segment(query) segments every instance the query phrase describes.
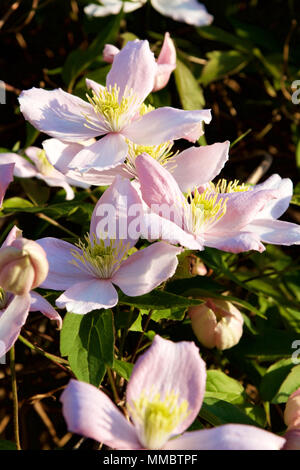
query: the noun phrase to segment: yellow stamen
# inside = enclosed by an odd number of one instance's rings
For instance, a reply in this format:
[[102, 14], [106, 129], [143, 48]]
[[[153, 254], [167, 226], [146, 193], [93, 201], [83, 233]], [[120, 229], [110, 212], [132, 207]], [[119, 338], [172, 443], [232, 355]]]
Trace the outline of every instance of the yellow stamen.
[[1, 287], [0, 290], [0, 310], [4, 309], [5, 307], [6, 309], [8, 299], [7, 295], [3, 289]]
[[218, 184], [211, 183], [213, 182], [210, 183], [212, 191], [216, 192], [217, 193], [228, 193], [241, 192], [245, 192], [253, 189], [249, 185], [244, 183], [240, 184], [239, 185], [239, 180], [235, 179], [234, 181], [229, 181], [229, 182], [225, 179], [221, 179], [216, 183]]
[[[113, 87], [105, 88], [101, 88], [98, 92], [92, 91], [92, 97], [86, 95], [88, 100], [93, 107], [96, 114], [100, 115], [104, 121], [108, 131], [118, 132], [124, 127], [128, 120], [128, 115], [132, 113], [132, 109], [135, 105], [137, 98], [131, 89], [128, 93], [126, 89], [121, 99], [119, 99], [120, 88], [116, 85]], [[95, 121], [88, 116], [84, 116], [94, 129], [95, 125]]]
[[129, 411], [136, 427], [137, 427], [140, 441], [147, 449], [161, 449], [170, 437], [180, 423], [184, 421], [190, 413], [187, 400], [182, 400], [179, 405], [179, 395], [173, 391], [167, 392], [163, 398], [159, 393], [147, 393], [143, 391], [137, 400], [133, 402], [133, 406], [128, 406]]
[[187, 222], [189, 230], [196, 234], [202, 233], [222, 218], [226, 212], [226, 208], [227, 198], [226, 200], [219, 198], [218, 193], [215, 193], [209, 188], [200, 194], [196, 187], [193, 193], [190, 191], [187, 195], [187, 200], [189, 217]]
[[85, 242], [80, 240], [76, 245], [80, 250], [80, 253], [76, 250], [70, 250], [75, 259], [69, 262], [80, 269], [86, 270], [93, 275], [102, 279], [109, 279], [112, 275], [120, 266], [123, 260], [127, 257], [129, 246], [129, 244], [124, 244], [123, 240], [118, 241], [114, 240], [108, 240], [98, 239], [94, 233], [91, 239], [90, 234], [86, 234], [84, 238]]
[[148, 154], [162, 165], [166, 164], [170, 157], [175, 156], [171, 151], [172, 145], [173, 147], [173, 142], [169, 141], [159, 145], [151, 146], [147, 146], [139, 145], [135, 144], [127, 139], [126, 140], [128, 147], [128, 152], [125, 164], [127, 169], [131, 176], [137, 177], [136, 169], [135, 164], [136, 157], [144, 152]]

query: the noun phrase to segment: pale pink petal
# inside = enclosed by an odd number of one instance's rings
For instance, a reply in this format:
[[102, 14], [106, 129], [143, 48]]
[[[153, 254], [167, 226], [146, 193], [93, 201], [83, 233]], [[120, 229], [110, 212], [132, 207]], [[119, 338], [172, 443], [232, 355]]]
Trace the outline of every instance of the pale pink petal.
[[[185, 199], [177, 183], [169, 171], [162, 166], [153, 158], [147, 154], [143, 153], [137, 157], [135, 162], [137, 174], [139, 180], [143, 199], [151, 209], [151, 211], [163, 216], [171, 221], [175, 221], [177, 225], [183, 227], [184, 221], [184, 209]], [[169, 208], [171, 208], [170, 214], [170, 215], [166, 213]]]
[[120, 51], [117, 47], [111, 44], [107, 44], [104, 46], [103, 53], [103, 60], [108, 63], [113, 63], [114, 58]]
[[260, 242], [260, 238], [257, 234], [249, 232], [234, 232], [230, 233], [224, 233], [222, 236], [219, 232], [218, 236], [214, 236], [214, 234], [205, 234], [205, 246], [217, 248], [217, 249], [233, 253], [238, 253], [247, 251], [252, 250], [263, 252], [265, 249], [264, 245]]
[[213, 16], [208, 13], [204, 5], [196, 0], [174, 0], [170, 1], [162, 0], [151, 0], [151, 3], [154, 8], [163, 15], [170, 17], [174, 20], [197, 26], [203, 26], [211, 24], [213, 20]]
[[132, 122], [121, 132], [134, 143], [149, 146], [161, 144], [168, 141], [182, 138], [194, 143], [203, 133], [203, 122], [208, 124], [211, 120], [211, 114], [210, 110], [201, 110], [189, 111], [168, 107], [161, 107], [145, 114], [139, 119]]
[[169, 159], [167, 163], [166, 168], [170, 171], [180, 187], [181, 191], [186, 192], [209, 182], [213, 180], [221, 171], [228, 159], [230, 141], [225, 141], [227, 142], [197, 147], [192, 147]]
[[26, 160], [26, 159], [15, 153], [1, 153], [0, 156], [0, 164], [14, 164], [14, 170], [13, 172], [14, 176], [24, 178], [30, 178], [36, 176], [37, 172], [36, 168]]
[[122, 7], [122, 2], [119, 0], [114, 0], [106, 1], [104, 0], [103, 5], [95, 4], [91, 4], [87, 5], [84, 9], [84, 11], [88, 16], [97, 17], [104, 17], [113, 14], [115, 15], [119, 13]]
[[260, 237], [263, 242], [267, 243], [283, 245], [294, 245], [292, 244], [300, 245], [300, 226], [296, 224], [278, 220], [262, 219], [257, 219], [247, 226], [247, 230], [248, 230]]
[[170, 76], [172, 72], [176, 67], [176, 51], [174, 43], [170, 37], [170, 35], [167, 31], [165, 34], [163, 45], [157, 60], [158, 67], [157, 70], [154, 87], [152, 91], [157, 91], [163, 88], [168, 83]]
[[130, 408], [134, 408], [134, 403], [140, 397], [143, 391], [148, 396], [152, 394], [159, 393], [162, 400], [168, 392], [178, 394], [178, 401], [179, 405], [185, 399], [188, 403], [188, 407], [190, 414], [173, 430], [172, 435], [178, 434], [184, 431], [195, 419], [201, 407], [205, 391], [206, 377], [206, 367], [204, 362], [199, 355], [199, 351], [193, 342], [186, 342], [184, 341], [176, 343], [162, 338], [156, 334], [151, 347], [143, 355], [139, 357], [135, 365], [127, 387], [126, 398]]
[[277, 195], [276, 199], [269, 201], [265, 208], [261, 212], [259, 216], [260, 219], [264, 219], [268, 218], [275, 219], [279, 218], [289, 207], [290, 201], [293, 195], [293, 184], [291, 180], [287, 178], [281, 179], [280, 175], [273, 175], [269, 178], [263, 183], [255, 186], [254, 189], [256, 191], [263, 189], [271, 189], [276, 190]]
[[104, 91], [105, 89], [106, 88], [102, 85], [98, 83], [93, 80], [86, 78], [86, 84], [87, 88], [91, 89], [98, 95], [100, 91]]
[[285, 439], [274, 434], [254, 426], [235, 424], [228, 424], [210, 429], [203, 430], [184, 433], [183, 435], [175, 439], [171, 440], [164, 446], [164, 450], [171, 450], [175, 449], [182, 450], [281, 450], [285, 443]]
[[57, 325], [58, 329], [61, 329], [62, 325], [62, 319], [60, 315], [58, 313], [47, 300], [43, 298], [40, 294], [37, 293], [32, 291], [31, 293], [30, 291], [31, 300], [30, 311], [39, 311], [51, 320], [57, 321]]
[[[26, 294], [22, 296], [15, 296], [8, 306], [4, 311], [0, 312], [0, 337], [1, 355], [11, 349], [11, 348], [17, 339], [20, 333], [22, 327], [26, 321], [29, 311], [31, 299], [29, 294]], [[4, 346], [4, 352], [3, 349], [3, 344]]]
[[204, 250], [204, 237], [195, 236], [191, 233], [185, 231], [175, 223], [154, 213], [145, 213], [143, 217], [141, 233], [143, 238], [152, 241], [159, 239], [163, 240], [172, 244], [179, 244], [184, 247], [193, 250]]
[[[35, 127], [41, 131], [53, 137], [71, 142], [76, 142], [98, 136], [104, 134], [103, 127], [103, 122], [98, 114], [96, 115], [92, 106], [88, 103], [77, 97], [65, 92], [60, 89], [49, 91], [42, 89], [32, 88], [21, 93], [19, 100], [22, 112], [25, 118]], [[91, 122], [88, 122], [85, 116], [89, 116]]]
[[157, 68], [154, 56], [150, 49], [149, 44], [147, 40], [141, 41], [138, 40], [134, 41], [129, 41], [126, 45], [115, 57], [110, 71], [107, 76], [106, 82], [107, 88], [117, 85], [120, 90], [119, 98], [121, 98], [124, 94], [127, 95], [132, 91], [135, 97], [135, 101], [132, 105], [132, 111], [131, 115], [134, 115], [138, 107], [144, 100], [151, 91], [154, 85], [155, 76]]
[[63, 175], [59, 175], [58, 177], [54, 177], [41, 174], [38, 174], [37, 177], [42, 180], [46, 183], [51, 187], [60, 187], [64, 189], [66, 193], [66, 200], [72, 200], [75, 196], [75, 194], [73, 190], [70, 185], [66, 182], [66, 177]]
[[134, 253], [121, 264], [120, 268], [116, 271], [112, 277], [112, 282], [118, 286], [126, 295], [133, 296], [137, 296], [145, 294], [151, 291], [169, 278], [173, 276], [176, 270], [178, 263], [177, 255], [181, 253], [181, 249], [168, 244], [164, 242], [157, 242], [148, 247]]
[[234, 232], [245, 227], [254, 220], [260, 218], [260, 213], [265, 207], [268, 202], [271, 201], [277, 197], [277, 190], [269, 190], [253, 191], [249, 190], [249, 191], [233, 193], [220, 194], [220, 199], [227, 200], [226, 209], [226, 213], [214, 225], [211, 230], [215, 233]]
[[1, 247], [1, 249], [11, 245], [16, 239], [22, 236], [22, 230], [20, 230], [17, 226], [13, 226], [6, 238]]
[[0, 165], [0, 208], [2, 205], [2, 203], [8, 186], [13, 179], [13, 173], [15, 164], [13, 163], [8, 163], [6, 164], [4, 163]]
[[79, 314], [85, 314], [91, 311], [104, 308], [105, 309], [110, 308], [116, 305], [118, 301], [118, 295], [116, 290], [110, 280], [93, 278], [92, 280], [88, 280], [74, 284], [63, 293], [56, 301], [56, 305], [60, 308], [66, 308], [68, 312]]
[[91, 145], [82, 148], [82, 149], [72, 160], [69, 164], [69, 169], [76, 170], [80, 172], [85, 172], [91, 169], [102, 170], [106, 170], [114, 167], [124, 162], [128, 151], [128, 146], [123, 136], [117, 133], [110, 133]]
[[[138, 193], [129, 180], [121, 177], [117, 176], [112, 184], [104, 193], [99, 200], [94, 209], [91, 220], [90, 231], [90, 237], [94, 234], [100, 239], [107, 238], [110, 240], [123, 241], [124, 247], [128, 244], [128, 249], [136, 244], [140, 234], [135, 232], [130, 233], [129, 228], [134, 219], [140, 215], [139, 212], [143, 212], [142, 206], [142, 202]], [[132, 209], [137, 208], [137, 213]]]
[[80, 250], [75, 246], [65, 241], [50, 237], [47, 237], [37, 240], [37, 243], [45, 250], [49, 264], [49, 272], [47, 277], [41, 286], [42, 288], [58, 290], [62, 290], [67, 289], [75, 284], [84, 280], [93, 279], [93, 277], [86, 271], [79, 269], [72, 263], [75, 259], [70, 251], [80, 252]]
[[[79, 185], [77, 180], [80, 180], [80, 185], [83, 187], [88, 185], [103, 186], [108, 186], [112, 184], [116, 176], [121, 176], [128, 179], [130, 176], [126, 170], [126, 166], [122, 163], [113, 168], [106, 170], [101, 171], [101, 170], [92, 169], [88, 170], [82, 174], [75, 170], [69, 170], [68, 174], [72, 174], [72, 178], [76, 178], [76, 183], [71, 183], [74, 185]], [[67, 181], [70, 181], [69, 177]]]
[[120, 411], [104, 393], [92, 385], [79, 381], [71, 380], [59, 399], [63, 402], [63, 414], [68, 426], [68, 430], [72, 432], [86, 437], [102, 443], [111, 448], [122, 450], [139, 450], [141, 446], [137, 438], [135, 430], [131, 423], [127, 421]]

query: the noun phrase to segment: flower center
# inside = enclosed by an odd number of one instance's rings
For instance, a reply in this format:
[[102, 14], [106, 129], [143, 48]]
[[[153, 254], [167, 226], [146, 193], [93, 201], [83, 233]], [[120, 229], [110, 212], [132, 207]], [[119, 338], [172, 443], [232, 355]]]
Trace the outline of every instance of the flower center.
[[46, 156], [46, 152], [43, 150], [41, 150], [37, 155], [38, 160], [36, 160], [36, 166], [39, 172], [43, 174], [44, 175], [48, 175], [52, 173], [54, 169], [54, 168], [50, 162], [48, 160]]
[[189, 414], [187, 400], [182, 400], [179, 405], [179, 396], [173, 391], [167, 392], [163, 399], [158, 392], [147, 396], [144, 390], [138, 399], [133, 402], [133, 407], [129, 406], [128, 407], [134, 423], [138, 430], [141, 443], [148, 449], [161, 449], [170, 437], [179, 424], [186, 419]]
[[[121, 99], [119, 99], [120, 88], [115, 83], [114, 87], [105, 88], [101, 88], [98, 92], [92, 91], [92, 98], [87, 93], [88, 100], [93, 107], [96, 114], [100, 115], [106, 124], [108, 130], [115, 132], [119, 132], [125, 125], [128, 121], [129, 114], [131, 115], [137, 99], [132, 90], [131, 89], [128, 93], [126, 89]], [[93, 120], [90, 120], [88, 116], [85, 116], [88, 122], [89, 122], [94, 126]]]
[[251, 191], [252, 189], [250, 185], [244, 183], [240, 184], [239, 185], [239, 180], [229, 181], [229, 182], [225, 179], [221, 179], [216, 183], [218, 184], [211, 183], [213, 182], [210, 183], [211, 189], [213, 192], [220, 193], [227, 193], [242, 192]]
[[125, 245], [122, 240], [116, 242], [116, 240], [98, 239], [94, 233], [91, 238], [89, 234], [85, 234], [84, 241], [80, 240], [76, 245], [80, 250], [80, 253], [76, 250], [70, 250], [74, 258], [76, 258], [69, 262], [82, 270], [87, 271], [91, 274], [101, 279], [110, 279], [113, 274], [120, 266], [122, 262], [127, 256], [129, 247], [129, 243]]
[[209, 188], [200, 194], [196, 187], [193, 193], [191, 191], [187, 194], [186, 199], [188, 210], [188, 216], [187, 225], [188, 230], [196, 234], [202, 233], [213, 225], [223, 217], [226, 212], [226, 207], [227, 199], [219, 198], [218, 193], [215, 193]]
[[6, 308], [8, 301], [8, 296], [6, 292], [0, 287], [0, 310], [2, 310]]
[[137, 177], [135, 162], [137, 156], [143, 153], [146, 153], [156, 160], [162, 165], [165, 165], [170, 157], [175, 155], [171, 151], [173, 144], [173, 142], [169, 141], [159, 145], [153, 146], [146, 146], [135, 144], [127, 139], [126, 140], [128, 147], [128, 151], [125, 163], [127, 170], [132, 177]]

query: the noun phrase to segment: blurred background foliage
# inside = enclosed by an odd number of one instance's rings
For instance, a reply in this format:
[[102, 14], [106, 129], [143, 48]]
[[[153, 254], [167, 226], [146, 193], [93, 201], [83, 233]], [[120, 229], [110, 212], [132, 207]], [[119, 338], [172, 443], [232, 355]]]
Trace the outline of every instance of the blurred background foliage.
[[[300, 223], [299, 203], [300, 137], [300, 106], [292, 103], [292, 82], [300, 78], [300, 3], [296, 0], [228, 0], [203, 2], [215, 19], [211, 26], [197, 28], [160, 16], [149, 3], [132, 14], [90, 19], [83, 14], [83, 7], [91, 2], [85, 0], [26, 0], [19, 2], [2, 0], [0, 7], [0, 79], [6, 83], [8, 104], [0, 106], [0, 151], [20, 151], [30, 145], [39, 145], [46, 136], [40, 134], [25, 122], [19, 110], [17, 98], [21, 90], [35, 86], [50, 89], [60, 87], [81, 97], [85, 96], [84, 78], [88, 77], [103, 84], [110, 66], [101, 60], [103, 47], [108, 41], [120, 47], [133, 38], [148, 39], [154, 52], [158, 55], [165, 31], [169, 31], [177, 49], [178, 64], [167, 87], [148, 97], [149, 102], [155, 106], [169, 105], [186, 109], [212, 108], [213, 119], [199, 144], [230, 140], [232, 144], [230, 159], [221, 176], [245, 181], [262, 173], [264, 178], [274, 173], [291, 178], [296, 186], [293, 203], [285, 215], [285, 220]], [[248, 422], [282, 432], [282, 409], [288, 395], [300, 386], [300, 366], [292, 362], [293, 342], [300, 339], [300, 267], [298, 247], [280, 247], [268, 246], [265, 254], [247, 253], [239, 256], [208, 249], [200, 254], [209, 271], [207, 277], [169, 281], [161, 298], [159, 291], [143, 300], [121, 299], [122, 312], [115, 312], [116, 328], [128, 328], [129, 349], [133, 348], [149, 309], [155, 309], [146, 337], [150, 341], [156, 331], [175, 340], [187, 339], [195, 341], [182, 297], [197, 296], [222, 296], [226, 291], [244, 313], [245, 331], [242, 340], [236, 347], [224, 352], [201, 350], [210, 370], [205, 402], [200, 418], [211, 424], [230, 422]], [[73, 201], [64, 201], [64, 192], [47, 188], [43, 182], [16, 179], [7, 192], [7, 199], [1, 212], [2, 241], [13, 224], [18, 224], [31, 239], [49, 235], [73, 239], [46, 218], [65, 224], [80, 237], [88, 230], [91, 212], [104, 188], [95, 188], [90, 191], [78, 190]], [[62, 447], [68, 441], [58, 404], [45, 395], [43, 399], [44, 412], [55, 422], [55, 427], [47, 425], [36, 394], [49, 393], [52, 398], [69, 376], [63, 365], [45, 365], [45, 358], [33, 354], [19, 343], [22, 411], [21, 421], [25, 423], [29, 415], [33, 424], [31, 432], [24, 424], [22, 439], [28, 447]], [[26, 327], [27, 337], [46, 350], [59, 356], [58, 333], [37, 315], [32, 316]], [[0, 413], [0, 435], [11, 440], [11, 422], [5, 426], [5, 406], [10, 407], [9, 395], [4, 393], [4, 407]], [[69, 357], [74, 374], [79, 377], [88, 351], [83, 339], [81, 359]], [[61, 349], [68, 355], [71, 340], [66, 330], [74, 326], [70, 317], [63, 331]], [[128, 377], [130, 367], [113, 363], [119, 374]], [[0, 374], [0, 390], [7, 385], [8, 377], [5, 371]], [[132, 320], [124, 324], [124, 315], [130, 311]], [[36, 370], [40, 370], [39, 380], [33, 379]], [[181, 301], [175, 299], [171, 293], [181, 297]]]

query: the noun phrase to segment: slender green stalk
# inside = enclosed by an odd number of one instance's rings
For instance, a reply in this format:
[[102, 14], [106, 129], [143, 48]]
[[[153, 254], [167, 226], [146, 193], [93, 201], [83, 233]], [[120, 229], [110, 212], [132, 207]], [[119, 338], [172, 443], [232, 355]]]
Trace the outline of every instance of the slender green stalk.
[[134, 362], [136, 356], [139, 349], [145, 333], [147, 330], [152, 315], [154, 311], [155, 310], [151, 309], [148, 314], [146, 322], [142, 332], [140, 336], [137, 344], [133, 354], [132, 353], [131, 362]]
[[107, 369], [108, 379], [112, 388], [112, 390], [114, 398], [115, 403], [117, 404], [120, 402], [120, 398], [118, 394], [116, 386], [112, 372], [110, 368], [108, 366]]
[[36, 213], [37, 217], [38, 217], [44, 220], [58, 228], [59, 228], [66, 233], [71, 236], [75, 238], [78, 238], [78, 235], [68, 229], [53, 219], [42, 213]]
[[19, 435], [19, 429], [18, 408], [18, 404], [17, 383], [16, 379], [15, 362], [15, 349], [13, 345], [10, 351], [10, 362], [11, 378], [12, 384], [13, 406], [13, 415], [14, 433], [17, 450], [21, 450], [20, 440]]
[[24, 344], [32, 350], [44, 356], [50, 360], [60, 365], [62, 364], [67, 365], [68, 365], [68, 361], [64, 359], [54, 355], [46, 352], [42, 349], [41, 348], [34, 345], [29, 341], [21, 335], [19, 335], [18, 339]]

